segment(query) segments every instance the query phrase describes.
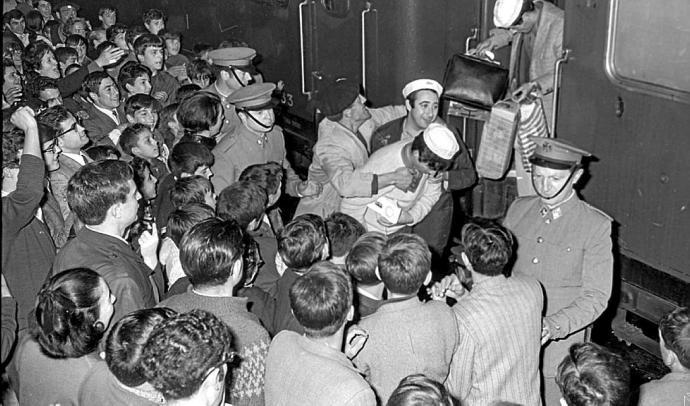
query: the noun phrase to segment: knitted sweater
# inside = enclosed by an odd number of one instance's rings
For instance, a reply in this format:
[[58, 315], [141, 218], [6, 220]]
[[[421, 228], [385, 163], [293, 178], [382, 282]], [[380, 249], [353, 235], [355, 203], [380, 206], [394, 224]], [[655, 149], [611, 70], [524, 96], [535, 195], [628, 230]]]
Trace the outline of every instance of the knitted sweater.
[[269, 334], [261, 325], [258, 318], [247, 310], [247, 298], [221, 297], [202, 296], [190, 290], [184, 293], [170, 297], [159, 304], [160, 307], [167, 307], [180, 312], [187, 312], [197, 308], [213, 313], [229, 326], [233, 337], [233, 345], [240, 357], [241, 361], [238, 368], [232, 371], [228, 402], [236, 406], [241, 405], [264, 405], [264, 384], [265, 360], [270, 342]]

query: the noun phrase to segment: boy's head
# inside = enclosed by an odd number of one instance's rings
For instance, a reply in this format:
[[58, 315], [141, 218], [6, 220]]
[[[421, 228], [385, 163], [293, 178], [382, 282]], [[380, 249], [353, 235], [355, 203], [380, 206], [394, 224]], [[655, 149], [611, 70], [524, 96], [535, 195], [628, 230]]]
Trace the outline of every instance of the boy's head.
[[284, 170], [282, 166], [276, 162], [271, 161], [267, 163], [251, 165], [243, 170], [239, 178], [240, 181], [249, 181], [257, 185], [263, 189], [268, 197], [267, 207], [269, 208], [276, 204], [280, 198], [282, 193], [282, 180], [284, 176]]
[[73, 34], [68, 36], [65, 40], [65, 46], [73, 48], [77, 51], [77, 63], [81, 64], [85, 61], [87, 50], [87, 42], [86, 37], [77, 34]]
[[77, 50], [71, 47], [66, 46], [64, 47], [56, 48], [54, 52], [60, 68], [63, 78], [65, 75], [65, 70], [69, 65], [73, 64], [78, 63], [78, 54]]
[[346, 268], [348, 272], [357, 283], [363, 285], [378, 285], [381, 281], [377, 274], [379, 257], [385, 246], [387, 238], [383, 233], [375, 232], [369, 232], [364, 234], [355, 242], [346, 258]]
[[176, 93], [175, 103], [179, 103], [185, 99], [185, 98], [189, 97], [202, 89], [199, 85], [191, 83], [180, 86]]
[[687, 307], [680, 307], [661, 318], [659, 324], [660, 346], [663, 360], [665, 364], [673, 369], [675, 365], [686, 371], [690, 371], [690, 309]]
[[354, 312], [352, 304], [352, 286], [349, 276], [337, 265], [327, 262], [318, 262], [310, 267], [308, 272], [295, 281], [289, 291], [290, 300], [292, 311], [296, 319], [304, 327], [306, 336], [316, 338], [333, 336], [341, 329], [348, 320], [352, 320]]
[[181, 34], [178, 32], [164, 31], [159, 34], [165, 42], [167, 54], [169, 56], [174, 55], [178, 55], [180, 51], [181, 43]]
[[152, 133], [149, 127], [143, 124], [136, 123], [128, 126], [123, 130], [118, 142], [118, 144], [122, 151], [126, 154], [148, 160], [157, 158], [159, 154], [159, 149], [158, 144], [154, 138]]
[[576, 343], [571, 346], [568, 353], [557, 368], [556, 382], [560, 389], [564, 399], [568, 406], [589, 405], [624, 406], [629, 404], [630, 386], [630, 369], [628, 363], [620, 356], [603, 347], [593, 343]]
[[120, 70], [117, 80], [121, 89], [131, 95], [138, 94], [150, 94], [151, 90], [151, 70], [143, 64], [133, 61], [129, 61], [124, 64]]
[[124, 24], [120, 23], [116, 23], [106, 29], [106, 39], [111, 42], [115, 44], [124, 51], [129, 51], [130, 49], [127, 44], [127, 39], [128, 27]]
[[142, 25], [136, 25], [134, 26], [128, 27], [125, 38], [127, 49], [134, 52], [135, 50], [135, 45], [136, 40], [140, 38], [141, 36], [150, 34], [146, 27]]
[[171, 203], [174, 208], [180, 208], [191, 203], [203, 203], [212, 208], [216, 208], [216, 201], [211, 182], [206, 178], [200, 175], [178, 178], [170, 191], [170, 199]]
[[230, 282], [234, 287], [242, 278], [243, 230], [232, 220], [226, 221], [216, 218], [211, 218], [194, 225], [182, 238], [180, 244], [180, 262], [185, 273], [194, 287], [207, 287], [223, 285]]
[[367, 231], [357, 220], [346, 214], [338, 212], [333, 212], [325, 221], [328, 233], [328, 238], [330, 243], [331, 261], [337, 264], [345, 264], [345, 258], [356, 240]]
[[209, 58], [209, 52], [214, 49], [210, 44], [206, 43], [195, 43], [193, 46], [193, 52], [197, 59], [203, 60], [208, 62]]
[[125, 103], [125, 113], [127, 121], [132, 124], [137, 123], [144, 124], [153, 130], [155, 128], [158, 121], [158, 113], [161, 108], [160, 103], [150, 95], [146, 94], [135, 94], [128, 98]]
[[488, 276], [495, 276], [503, 274], [512, 257], [513, 238], [511, 233], [495, 221], [480, 219], [476, 219], [463, 226], [461, 236], [461, 246], [453, 249], [453, 252], [459, 252], [464, 262], [469, 262], [464, 265], [480, 274]]
[[411, 295], [416, 294], [420, 287], [431, 280], [431, 253], [426, 242], [416, 234], [404, 234], [391, 235], [380, 255], [378, 263], [380, 276], [387, 290], [393, 294], [404, 295]]
[[263, 189], [249, 181], [238, 181], [222, 190], [218, 198], [217, 207], [217, 212], [218, 216], [224, 219], [231, 219], [236, 221], [243, 230], [254, 231], [260, 226], [266, 207], [267, 197]]
[[[397, 387], [393, 392], [387, 403], [387, 406], [415, 406], [419, 405], [430, 406], [454, 406], [453, 398], [445, 387], [440, 383], [422, 374], [412, 374], [402, 379]], [[492, 403], [491, 406], [496, 406], [496, 403]], [[511, 405], [514, 403], [505, 402]]]
[[186, 71], [187, 71], [187, 75], [193, 84], [195, 84], [202, 88], [207, 88], [210, 84], [215, 82], [216, 78], [215, 74], [210, 64], [206, 60], [200, 59], [196, 59], [187, 64]]
[[105, 29], [97, 29], [92, 31], [88, 33], [87, 39], [92, 49], [96, 49], [100, 44], [107, 41], [107, 35]]
[[101, 22], [103, 29], [107, 29], [117, 23], [117, 9], [114, 7], [109, 5], [99, 8], [98, 14], [98, 18]]
[[165, 30], [165, 14], [161, 10], [155, 9], [150, 9], [143, 13], [143, 21], [144, 25], [149, 32], [154, 35], [158, 35], [160, 31]]
[[290, 268], [297, 270], [303, 270], [315, 263], [328, 257], [329, 251], [326, 226], [323, 220], [318, 216], [310, 214], [305, 214], [297, 217], [287, 224], [278, 237], [278, 252], [284, 264]]
[[213, 208], [203, 203], [190, 203], [173, 211], [168, 218], [166, 230], [166, 235], [179, 247], [183, 235], [195, 225], [207, 219], [213, 218], [215, 215]]
[[210, 150], [203, 145], [193, 142], [181, 142], [174, 146], [169, 158], [169, 164], [171, 172], [176, 178], [198, 175], [205, 176], [208, 180], [212, 175], [211, 168], [214, 162], [214, 157]]
[[113, 160], [118, 160], [120, 157], [120, 152], [114, 147], [107, 145], [100, 145], [98, 146], [94, 146], [89, 148], [84, 151], [88, 156], [88, 157], [94, 161], [98, 161], [110, 159]]
[[84, 93], [95, 105], [104, 109], [111, 110], [115, 109], [121, 105], [119, 90], [113, 79], [104, 71], [96, 71], [88, 74], [82, 83], [82, 89]]
[[63, 100], [58, 87], [56, 79], [40, 76], [29, 84], [28, 89], [32, 96], [38, 99], [42, 102], [49, 108], [54, 106], [63, 104]]
[[163, 67], [164, 59], [164, 49], [165, 45], [159, 36], [152, 34], [143, 34], [136, 39], [133, 43], [135, 54], [140, 63], [141, 63], [147, 67], [153, 72], [159, 72]]

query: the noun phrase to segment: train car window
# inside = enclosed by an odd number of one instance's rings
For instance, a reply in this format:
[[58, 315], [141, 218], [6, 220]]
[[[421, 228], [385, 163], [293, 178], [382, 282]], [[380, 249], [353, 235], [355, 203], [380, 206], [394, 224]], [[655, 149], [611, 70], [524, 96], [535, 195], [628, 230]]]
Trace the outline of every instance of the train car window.
[[666, 0], [662, 2], [643, 0], [612, 0], [610, 4], [605, 66], [607, 75], [614, 83], [633, 91], [640, 91], [690, 103], [690, 46], [690, 0]]
[[351, 7], [350, 0], [320, 0], [323, 7], [331, 16], [338, 17], [343, 17], [347, 16], [349, 12]]

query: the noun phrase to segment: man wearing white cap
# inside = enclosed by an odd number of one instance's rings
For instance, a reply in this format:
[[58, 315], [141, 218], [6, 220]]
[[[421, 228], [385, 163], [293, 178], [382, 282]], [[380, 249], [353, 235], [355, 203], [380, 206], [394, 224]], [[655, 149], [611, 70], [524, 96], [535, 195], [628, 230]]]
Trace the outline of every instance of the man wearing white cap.
[[[402, 89], [402, 94], [405, 99], [407, 115], [391, 121], [377, 128], [371, 139], [371, 153], [387, 145], [401, 140], [410, 141], [432, 123], [444, 123], [438, 115], [439, 101], [444, 89], [437, 81], [430, 79], [418, 79], [410, 82]], [[415, 225], [412, 231], [421, 236], [426, 240], [434, 254], [434, 259], [439, 260], [444, 250], [449, 238], [453, 214], [453, 198], [450, 191], [468, 188], [476, 182], [476, 172], [466, 147], [456, 133], [456, 139], [460, 148], [460, 152], [456, 157], [451, 169], [445, 173], [443, 193], [430, 212], [420, 223]]]
[[562, 55], [564, 12], [553, 4], [540, 0], [497, 0], [494, 7], [494, 24], [498, 28], [491, 30], [491, 35], [477, 46], [476, 51], [479, 55], [512, 44], [510, 61], [511, 75], [511, 90], [519, 86], [517, 93], [528, 93], [535, 89], [539, 89], [545, 96], [543, 100], [547, 121], [551, 121], [553, 83], [555, 74], [554, 67], [555, 61]]
[[[378, 231], [387, 235], [401, 231], [409, 231], [409, 227], [419, 223], [428, 213], [441, 195], [443, 175], [451, 166], [460, 148], [455, 135], [444, 124], [432, 123], [412, 140], [402, 140], [382, 148], [372, 155], [367, 163], [362, 167], [362, 171], [376, 174], [385, 173], [402, 165], [415, 174], [415, 178], [410, 186], [405, 190], [390, 186], [383, 188], [371, 197], [354, 197], [344, 198], [341, 203], [340, 211], [353, 217], [362, 223], [370, 231]], [[374, 207], [386, 210], [384, 200], [401, 209], [400, 213], [390, 217]]]

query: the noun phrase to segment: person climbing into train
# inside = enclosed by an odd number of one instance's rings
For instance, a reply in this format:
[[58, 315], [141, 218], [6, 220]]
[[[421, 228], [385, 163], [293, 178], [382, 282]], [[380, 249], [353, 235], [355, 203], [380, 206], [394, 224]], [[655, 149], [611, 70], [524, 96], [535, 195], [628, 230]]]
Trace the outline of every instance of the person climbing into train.
[[514, 201], [508, 210], [503, 225], [515, 235], [517, 242], [517, 254], [513, 269], [514, 274], [534, 277], [542, 283], [545, 294], [545, 313], [542, 324], [542, 340], [543, 350], [542, 371], [544, 386], [545, 406], [559, 405], [561, 395], [554, 379], [558, 365], [573, 344], [587, 340], [586, 331], [606, 309], [611, 295], [613, 276], [613, 261], [611, 231], [612, 218], [581, 200], [574, 188], [584, 173], [582, 159], [592, 154], [563, 140], [532, 137], [537, 146], [534, 154], [530, 157], [532, 182], [537, 195], [520, 198]]

